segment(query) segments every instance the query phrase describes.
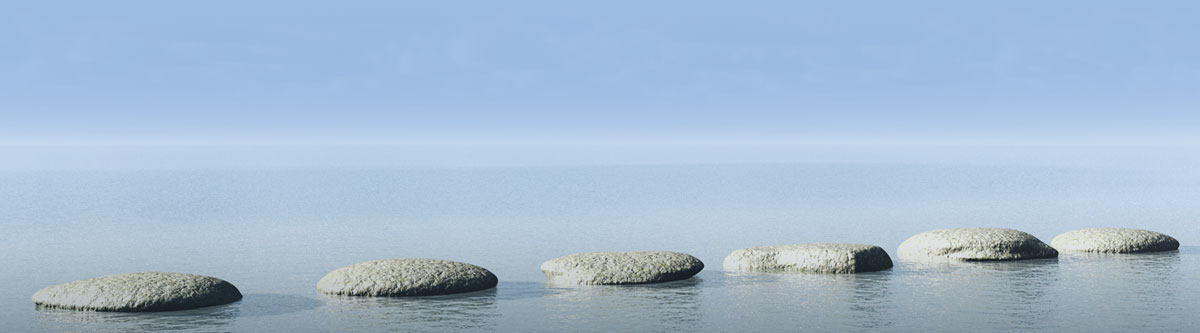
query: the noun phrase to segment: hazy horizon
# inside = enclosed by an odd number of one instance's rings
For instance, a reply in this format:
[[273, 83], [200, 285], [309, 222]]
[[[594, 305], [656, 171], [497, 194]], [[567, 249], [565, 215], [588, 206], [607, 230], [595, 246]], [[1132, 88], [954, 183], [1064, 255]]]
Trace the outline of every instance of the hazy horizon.
[[1087, 169], [1114, 169], [1169, 170], [1173, 173], [1188, 172], [1200, 164], [1200, 146], [1182, 144], [1164, 145], [1066, 145], [890, 144], [604, 144], [535, 143], [442, 144], [425, 143], [419, 144], [164, 144], [0, 145], [5, 162], [0, 164], [0, 171], [193, 169], [257, 169], [296, 168], [341, 169], [503, 167], [563, 167], [661, 165], [841, 164], [852, 165], [970, 165], [988, 167], [1043, 167]]

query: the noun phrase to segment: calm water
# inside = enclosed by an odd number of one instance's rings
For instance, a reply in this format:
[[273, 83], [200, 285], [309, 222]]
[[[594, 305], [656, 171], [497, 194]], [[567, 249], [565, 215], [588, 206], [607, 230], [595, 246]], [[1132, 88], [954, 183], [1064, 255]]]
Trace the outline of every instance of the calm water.
[[[698, 165], [602, 167], [211, 169], [0, 171], [0, 266], [0, 331], [118, 331], [141, 330], [234, 331], [692, 331], [869, 331], [1188, 331], [1200, 326], [1200, 235], [1200, 175], [1188, 168], [849, 163], [845, 164]], [[1028, 231], [1047, 242], [1060, 232], [1093, 225], [1147, 228], [1176, 236], [1185, 246], [1178, 252], [1111, 256], [1066, 255], [1058, 259], [1000, 263], [921, 265], [901, 261], [890, 271], [853, 275], [722, 273], [719, 263], [732, 250], [747, 246], [812, 242], [855, 242], [881, 245], [891, 253], [905, 238], [931, 228], [1001, 225]], [[43, 286], [104, 275], [147, 270], [188, 272], [216, 276], [234, 283], [246, 297], [232, 305], [171, 313], [125, 314], [35, 310], [29, 297]], [[351, 263], [393, 257], [427, 257], [464, 261], [489, 268], [503, 281], [495, 290], [454, 296], [392, 299], [329, 297], [316, 294], [315, 284], [326, 272]], [[655, 285], [570, 288], [546, 287], [538, 267], [543, 260], [579, 251], [672, 250], [694, 254], [709, 266], [694, 279]]]

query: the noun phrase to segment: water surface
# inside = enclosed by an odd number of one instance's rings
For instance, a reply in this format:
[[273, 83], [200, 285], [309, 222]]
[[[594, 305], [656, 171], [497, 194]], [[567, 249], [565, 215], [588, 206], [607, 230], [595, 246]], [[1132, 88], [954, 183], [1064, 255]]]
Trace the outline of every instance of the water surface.
[[[1064, 166], [870, 163], [804, 164], [412, 168], [263, 168], [51, 170], [0, 171], [0, 218], [6, 230], [0, 241], [0, 331], [154, 331], [615, 331], [798, 331], [926, 331], [1183, 331], [1200, 326], [1200, 248], [1192, 246], [1200, 233], [1193, 225], [1200, 213], [1200, 178], [1188, 168], [1162, 169]], [[852, 275], [726, 273], [719, 265], [729, 251], [748, 246], [813, 242], [876, 243], [892, 253], [905, 238], [929, 229], [973, 226], [1012, 227], [1047, 240], [1066, 230], [1097, 226], [1139, 227], [1172, 234], [1186, 246], [1176, 252], [1106, 256], [1066, 255], [1054, 260], [921, 266], [901, 261], [890, 271]], [[145, 314], [94, 313], [35, 309], [28, 297], [46, 285], [111, 274], [148, 270], [196, 273], [221, 277], [239, 286], [246, 298], [235, 304], [187, 311]], [[424, 257], [464, 261], [490, 268], [502, 281], [495, 290], [452, 296], [374, 299], [317, 295], [314, 284], [326, 273], [345, 264], [392, 257]], [[564, 288], [545, 285], [538, 266], [547, 259], [579, 251], [673, 250], [694, 254], [709, 266], [694, 279], [653, 285]]]

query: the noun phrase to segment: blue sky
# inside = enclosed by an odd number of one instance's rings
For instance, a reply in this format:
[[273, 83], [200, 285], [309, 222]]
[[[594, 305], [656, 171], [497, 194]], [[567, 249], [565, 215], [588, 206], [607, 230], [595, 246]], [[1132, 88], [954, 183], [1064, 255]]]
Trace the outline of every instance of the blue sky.
[[679, 142], [848, 142], [1057, 143], [1199, 142], [1200, 38], [1200, 3], [1189, 1], [1036, 1], [776, 2], [734, 3], [676, 2], [425, 2], [363, 1], [339, 3], [208, 1], [187, 3], [171, 1], [16, 1], [0, 4], [0, 143], [266, 143]]

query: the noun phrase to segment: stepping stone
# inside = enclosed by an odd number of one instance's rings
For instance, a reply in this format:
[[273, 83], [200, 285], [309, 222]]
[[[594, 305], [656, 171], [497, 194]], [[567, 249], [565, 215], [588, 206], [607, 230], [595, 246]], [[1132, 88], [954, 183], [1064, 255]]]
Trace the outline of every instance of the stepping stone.
[[160, 272], [138, 272], [100, 277], [50, 286], [40, 290], [33, 295], [32, 299], [36, 306], [76, 310], [134, 312], [166, 311], [183, 310], [231, 303], [240, 300], [242, 296], [238, 289], [226, 281], [213, 277], [191, 274]]
[[430, 259], [385, 259], [353, 264], [339, 268], [325, 275], [317, 284], [318, 291], [325, 294], [355, 296], [422, 296], [452, 294], [483, 290], [495, 287], [498, 282], [497, 277], [488, 270], [478, 266], [460, 262]]
[[1110, 253], [1128, 253], [1178, 250], [1179, 242], [1172, 237], [1161, 233], [1146, 230], [1125, 228], [1090, 228], [1070, 231], [1059, 235], [1052, 240], [1051, 246], [1060, 251]]
[[1018, 260], [1044, 258], [1054, 258], [1058, 256], [1058, 252], [1032, 235], [1018, 230], [1002, 228], [958, 228], [934, 230], [918, 234], [901, 243], [897, 253], [901, 259], [946, 259], [972, 261]]
[[723, 265], [726, 271], [792, 272], [833, 273], [853, 273], [877, 271], [892, 268], [893, 264], [888, 254], [880, 247], [871, 245], [832, 243], [813, 243], [811, 244], [800, 244], [753, 247], [735, 250], [725, 258]]
[[574, 254], [549, 260], [541, 264], [541, 269], [550, 283], [585, 285], [609, 285], [655, 283], [686, 279], [692, 277], [703, 269], [704, 265], [699, 259], [684, 253], [661, 251], [645, 251], [643, 252], [595, 252]]

